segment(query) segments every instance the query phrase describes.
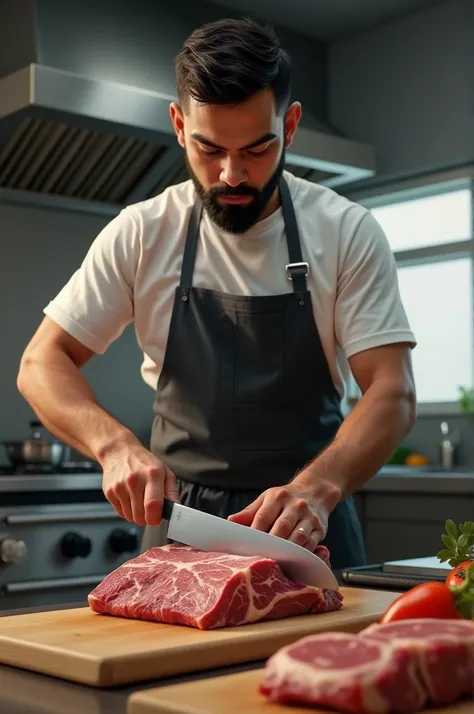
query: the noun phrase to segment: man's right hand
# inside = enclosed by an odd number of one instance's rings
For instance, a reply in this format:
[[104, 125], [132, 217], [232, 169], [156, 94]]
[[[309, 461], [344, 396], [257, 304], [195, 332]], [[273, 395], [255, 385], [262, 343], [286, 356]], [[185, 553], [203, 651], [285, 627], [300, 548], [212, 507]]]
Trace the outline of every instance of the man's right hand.
[[141, 526], [147, 525], [152, 526], [159, 525], [162, 519], [163, 496], [167, 496], [168, 500], [179, 501], [175, 475], [161, 461], [145, 448], [141, 446], [130, 446], [122, 451], [111, 453], [102, 460], [103, 475], [102, 486], [106, 498], [120, 515], [127, 520]]

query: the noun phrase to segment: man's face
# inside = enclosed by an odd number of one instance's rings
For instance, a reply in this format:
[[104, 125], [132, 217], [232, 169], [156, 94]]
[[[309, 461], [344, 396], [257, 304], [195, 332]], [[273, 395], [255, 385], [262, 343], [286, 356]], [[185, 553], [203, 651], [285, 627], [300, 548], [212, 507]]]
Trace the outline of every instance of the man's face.
[[286, 147], [290, 144], [299, 119], [299, 104], [291, 105], [285, 116], [276, 114], [273, 93], [269, 90], [263, 90], [252, 97], [245, 103], [235, 106], [200, 104], [190, 98], [183, 113], [176, 104], [171, 105], [171, 118], [180, 144], [185, 150], [189, 174], [204, 205], [212, 220], [220, 227], [229, 232], [238, 234], [246, 231], [269, 212], [284, 167]]

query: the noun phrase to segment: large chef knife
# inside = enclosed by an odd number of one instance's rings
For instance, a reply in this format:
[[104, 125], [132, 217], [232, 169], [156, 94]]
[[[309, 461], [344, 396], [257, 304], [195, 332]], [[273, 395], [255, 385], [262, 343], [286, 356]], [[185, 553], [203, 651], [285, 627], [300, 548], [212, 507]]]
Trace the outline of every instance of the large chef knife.
[[165, 498], [163, 506], [163, 518], [169, 522], [167, 537], [182, 544], [192, 546], [204, 551], [223, 552], [237, 555], [267, 557], [275, 560], [288, 578], [296, 582], [335, 590], [339, 589], [337, 580], [330, 568], [317, 555], [298, 545], [282, 538], [209, 514], [197, 510], [171, 501]]

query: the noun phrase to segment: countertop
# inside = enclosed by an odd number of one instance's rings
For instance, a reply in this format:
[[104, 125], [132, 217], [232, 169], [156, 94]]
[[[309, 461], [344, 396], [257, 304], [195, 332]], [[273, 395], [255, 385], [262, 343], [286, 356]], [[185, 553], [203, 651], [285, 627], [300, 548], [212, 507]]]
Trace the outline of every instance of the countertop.
[[368, 492], [430, 493], [456, 495], [474, 495], [474, 466], [457, 467], [449, 470], [445, 470], [438, 467], [421, 467], [385, 466], [372, 479], [359, 489], [360, 493]]
[[[0, 665], [0, 714], [125, 714], [129, 695], [135, 691], [186, 681], [195, 680], [256, 669], [263, 666], [264, 660], [235, 666], [216, 669], [158, 680], [153, 680], [124, 687], [115, 687], [111, 689], [98, 689], [15, 668]], [[0, 617], [30, 612], [79, 607], [85, 604], [81, 602], [53, 607], [41, 607], [10, 611], [0, 611]]]

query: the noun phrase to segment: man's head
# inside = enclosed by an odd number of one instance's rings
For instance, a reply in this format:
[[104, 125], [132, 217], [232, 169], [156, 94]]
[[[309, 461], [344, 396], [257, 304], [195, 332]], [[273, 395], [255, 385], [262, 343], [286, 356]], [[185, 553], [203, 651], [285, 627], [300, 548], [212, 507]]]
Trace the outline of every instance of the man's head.
[[243, 233], [260, 219], [274, 210], [276, 191], [285, 161], [285, 149], [290, 145], [301, 114], [300, 104], [296, 102], [290, 106], [290, 61], [272, 31], [249, 20], [222, 20], [200, 27], [187, 39], [176, 59], [176, 77], [179, 104], [171, 103], [170, 115], [179, 143], [185, 150], [188, 169], [199, 196], [213, 221], [231, 233]]

